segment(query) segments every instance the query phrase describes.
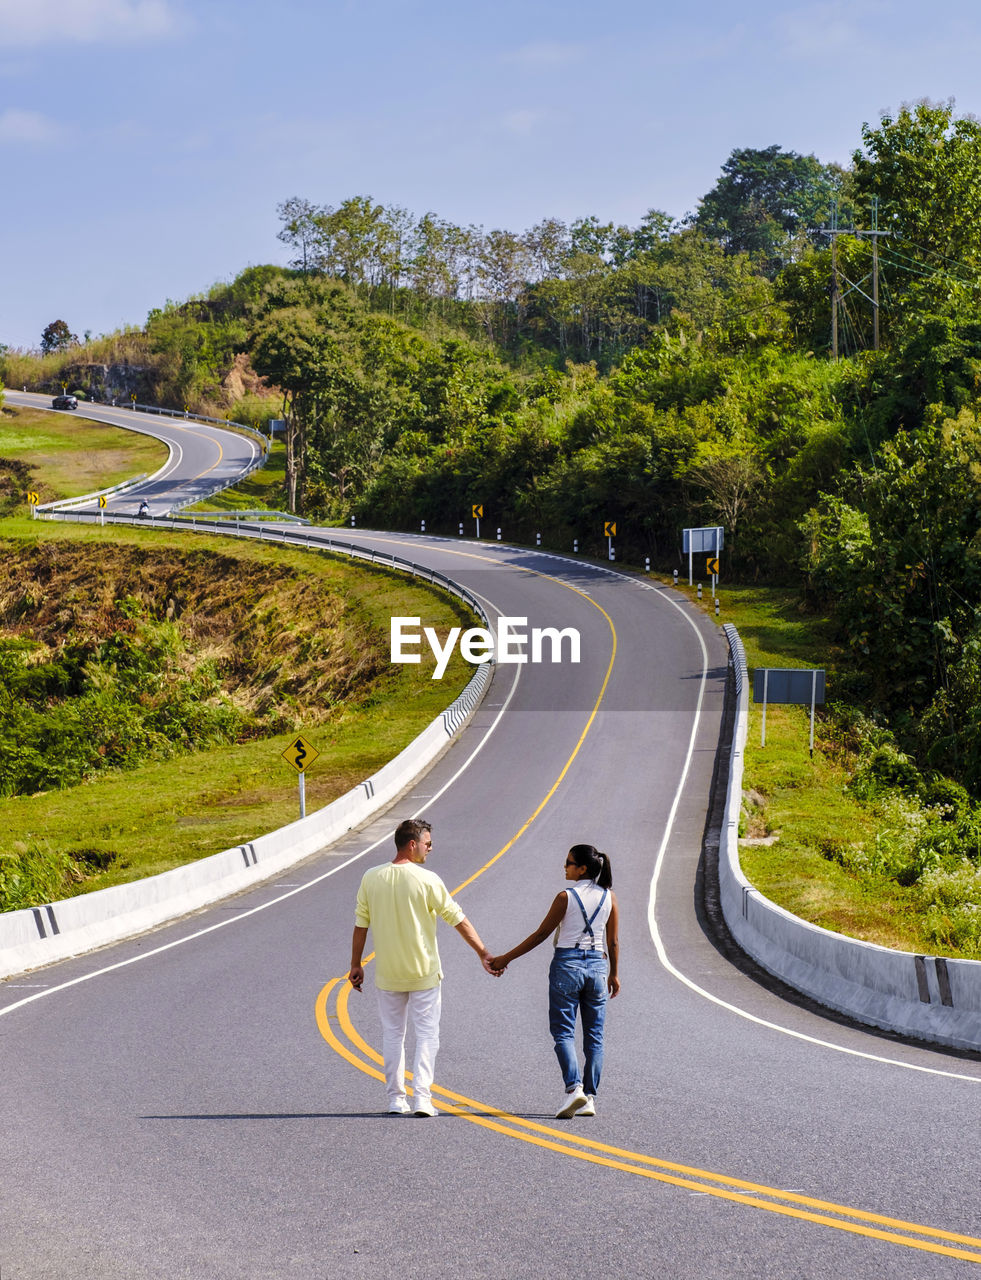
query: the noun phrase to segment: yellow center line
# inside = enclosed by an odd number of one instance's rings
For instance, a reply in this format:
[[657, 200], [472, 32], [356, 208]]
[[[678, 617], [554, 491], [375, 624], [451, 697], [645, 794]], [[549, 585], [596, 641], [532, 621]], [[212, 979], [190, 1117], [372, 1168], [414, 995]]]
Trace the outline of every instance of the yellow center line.
[[[981, 1239], [881, 1215], [634, 1152], [551, 1128], [435, 1085], [432, 1092], [440, 1097], [440, 1106], [449, 1113], [509, 1138], [523, 1141], [562, 1155], [784, 1216], [907, 1247], [981, 1263]], [[351, 1022], [348, 1005], [351, 990], [344, 978], [335, 978], [318, 995], [316, 1011], [319, 1030], [331, 1047], [365, 1074], [384, 1081], [381, 1056], [363, 1041]], [[340, 1040], [331, 1024], [328, 1001], [338, 987], [336, 1019], [353, 1046], [369, 1059], [367, 1063]], [[974, 1246], [977, 1251], [952, 1247], [957, 1243]]]
[[[925, 1226], [671, 1162], [566, 1133], [504, 1111], [434, 1084], [433, 1090], [445, 1110], [485, 1129], [570, 1157], [785, 1216], [906, 1247], [981, 1263], [981, 1239]], [[349, 1012], [350, 987], [345, 976], [333, 979], [319, 992], [315, 1007], [316, 1022], [325, 1041], [345, 1060], [370, 1077], [384, 1081], [382, 1056], [364, 1041], [354, 1026]], [[604, 615], [612, 633], [612, 653], [600, 692], [574, 749], [547, 794], [516, 834], [485, 864], [453, 891], [454, 896], [484, 873], [509, 851], [547, 805], [571, 767], [596, 717], [611, 676], [617, 648], [616, 629], [608, 613], [586, 593], [546, 574], [521, 566], [520, 570], [553, 581], [580, 595]], [[466, 558], [497, 561], [493, 557], [448, 550], [448, 554]], [[333, 1016], [356, 1052], [341, 1040], [331, 1023]], [[336, 1015], [328, 1013], [328, 1000], [336, 990]], [[956, 1244], [972, 1245], [976, 1251], [956, 1248]], [[898, 1235], [882, 1226], [911, 1234]]]
[[[617, 651], [617, 633], [611, 617], [599, 604], [577, 588], [565, 583], [561, 583], [602, 613], [609, 626], [612, 640], [610, 659], [599, 693], [578, 740], [556, 779], [536, 809], [506, 844], [482, 866], [452, 891], [454, 897], [483, 874], [510, 850], [537, 818], [563, 781], [580, 750], [592, 726], [604, 697], [612, 673]], [[534, 570], [522, 568], [522, 571], [556, 582], [560, 581]]]
[[218, 458], [213, 464], [191, 478], [193, 480], [200, 478], [216, 468], [223, 461], [223, 449], [220, 441], [197, 430], [190, 428], [182, 428], [188, 434], [193, 434], [204, 440], [216, 446], [218, 450]]

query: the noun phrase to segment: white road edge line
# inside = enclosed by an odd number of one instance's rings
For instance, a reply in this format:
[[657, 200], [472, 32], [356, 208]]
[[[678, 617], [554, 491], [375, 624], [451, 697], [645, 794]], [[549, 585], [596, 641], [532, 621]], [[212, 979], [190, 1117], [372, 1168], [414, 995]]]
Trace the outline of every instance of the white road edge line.
[[[659, 961], [668, 972], [697, 995], [755, 1024], [821, 1048], [879, 1063], [922, 1073], [979, 1084], [979, 1077], [910, 1063], [850, 1048], [817, 1038], [759, 1017], [710, 993], [678, 970], [668, 958], [656, 921], [656, 897], [658, 883], [677, 810], [691, 764], [707, 678], [708, 656], [703, 638], [692, 620], [678, 602], [653, 587], [626, 574], [603, 568], [601, 572], [635, 583], [676, 609], [693, 631], [699, 643], [703, 664], [696, 709], [684, 765], [668, 817], [652, 876], [648, 910], [648, 924]], [[44, 990], [0, 1009], [0, 1017], [37, 1000], [161, 953], [249, 917], [320, 883], [363, 857], [388, 839], [387, 835], [320, 876], [266, 903], [165, 945]], [[440, 797], [472, 763], [502, 718], [517, 688], [520, 667], [516, 665], [515, 678], [506, 700], [490, 728], [469, 758], [432, 799]], [[546, 557], [582, 566], [559, 554]], [[485, 595], [482, 599], [500, 612]]]
[[[38, 992], [0, 1009], [0, 1018], [40, 999], [162, 953], [248, 918], [319, 884], [354, 863], [391, 838], [389, 833], [323, 874], [291, 890], [253, 908], [163, 945]], [[498, 714], [469, 757], [439, 791], [426, 802], [430, 804], [444, 794], [470, 766], [498, 726], [516, 692], [522, 668], [515, 664], [512, 686]], [[485, 596], [478, 596], [499, 613], [500, 609]]]
[[704, 641], [695, 624], [680, 605], [665, 594], [658, 593], [659, 597], [678, 610], [692, 628], [701, 647], [703, 666], [698, 698], [685, 763], [659, 848], [652, 877], [648, 909], [648, 921], [652, 939], [660, 962], [669, 973], [698, 995], [720, 1007], [758, 1025], [813, 1045], [870, 1061], [937, 1076], [981, 1084], [981, 1080], [976, 1076], [906, 1062], [836, 1044], [764, 1019], [710, 993], [680, 971], [669, 959], [656, 922], [656, 899], [658, 884], [677, 809], [693, 756], [695, 739], [701, 714], [703, 694], [707, 677], [708, 657]]

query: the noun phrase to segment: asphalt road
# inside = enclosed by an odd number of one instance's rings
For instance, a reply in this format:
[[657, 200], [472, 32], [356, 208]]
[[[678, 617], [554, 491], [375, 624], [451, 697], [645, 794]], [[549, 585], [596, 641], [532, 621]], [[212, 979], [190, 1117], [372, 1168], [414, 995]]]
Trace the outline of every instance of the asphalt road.
[[[169, 446], [170, 454], [167, 463], [154, 475], [117, 496], [108, 495], [106, 514], [136, 515], [142, 500], [147, 502], [151, 515], [165, 515], [175, 504], [200, 501], [225, 487], [249, 468], [262, 452], [258, 441], [248, 435], [193, 421], [161, 417], [120, 407], [81, 402], [77, 410], [52, 410], [52, 396], [4, 390], [4, 400], [12, 405], [44, 409], [64, 417], [78, 419], [83, 432], [82, 419], [123, 427], [159, 438]], [[98, 503], [94, 502], [82, 510], [98, 510]]]
[[[586, 1269], [624, 1278], [966, 1277], [981, 1260], [975, 1119], [981, 1062], [862, 1031], [793, 1002], [734, 963], [702, 912], [699, 864], [722, 707], [726, 649], [716, 626], [668, 589], [559, 558], [487, 544], [360, 532], [351, 535], [451, 573], [505, 614], [582, 632], [581, 664], [499, 666], [477, 717], [432, 771], [386, 815], [268, 885], [141, 938], [0, 985], [0, 1276], [5, 1279], [416, 1277], [562, 1277]], [[490, 946], [503, 950], [535, 928], [562, 881], [568, 845], [588, 840], [611, 854], [622, 919], [622, 992], [609, 1011], [606, 1065], [595, 1119], [553, 1120], [562, 1087], [546, 1027], [547, 943], [493, 981], [451, 929], [443, 930], [444, 1002], [434, 1121], [387, 1118], [378, 1065], [380, 1034], [372, 990], [352, 995], [346, 985], [354, 894], [363, 869], [388, 858], [395, 821], [415, 812], [435, 824], [430, 866], [442, 875]]]

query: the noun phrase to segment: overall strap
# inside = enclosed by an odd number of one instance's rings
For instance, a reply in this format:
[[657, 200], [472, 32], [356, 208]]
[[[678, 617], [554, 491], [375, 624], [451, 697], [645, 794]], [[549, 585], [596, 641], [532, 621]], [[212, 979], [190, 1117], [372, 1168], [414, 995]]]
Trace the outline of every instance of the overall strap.
[[608, 891], [604, 889], [600, 900], [592, 915], [588, 917], [583, 902], [574, 888], [570, 887], [566, 890], [574, 898], [578, 905], [583, 917], [585, 928], [580, 938], [580, 945], [588, 932], [592, 946], [595, 947], [595, 939], [592, 924], [604, 904]]

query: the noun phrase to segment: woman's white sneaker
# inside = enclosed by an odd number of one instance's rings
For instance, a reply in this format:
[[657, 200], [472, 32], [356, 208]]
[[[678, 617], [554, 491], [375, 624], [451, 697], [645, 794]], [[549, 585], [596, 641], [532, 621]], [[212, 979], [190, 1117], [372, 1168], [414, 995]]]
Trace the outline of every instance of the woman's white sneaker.
[[585, 1105], [580, 1108], [576, 1113], [577, 1116], [595, 1116], [595, 1097], [591, 1095], [587, 1095]]

